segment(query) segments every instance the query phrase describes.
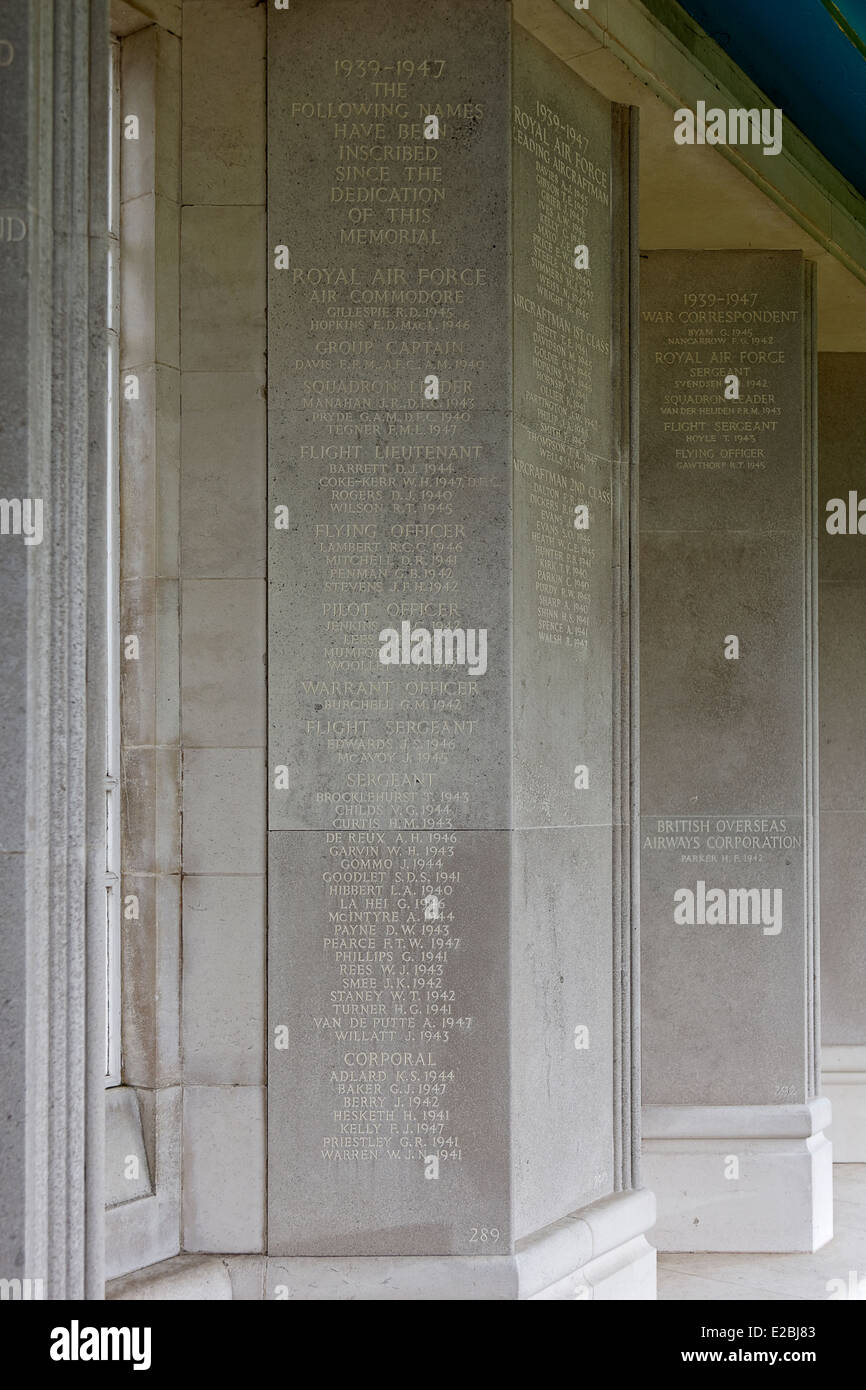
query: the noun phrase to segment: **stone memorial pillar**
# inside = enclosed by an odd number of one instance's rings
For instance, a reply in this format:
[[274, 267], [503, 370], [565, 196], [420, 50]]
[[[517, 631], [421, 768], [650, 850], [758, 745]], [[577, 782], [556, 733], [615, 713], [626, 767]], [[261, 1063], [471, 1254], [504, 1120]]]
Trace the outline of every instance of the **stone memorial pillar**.
[[105, 617], [106, 168], [108, 17], [106, 0], [0, 0], [0, 559], [2, 706], [0, 713], [0, 953], [4, 965], [0, 1020], [0, 1269], [4, 1298], [60, 1300], [103, 1297], [103, 1194], [105, 905], [99, 889], [105, 874]]
[[643, 1082], [646, 1179], [659, 1196], [659, 1248], [683, 1250], [813, 1250], [832, 1235], [831, 1148], [823, 1134], [830, 1106], [817, 1097], [816, 938], [816, 613], [814, 589], [814, 411], [813, 267], [797, 252], [655, 252], [641, 258], [641, 838], [643, 945]]
[[511, 23], [506, 1], [295, 0], [287, 10], [269, 9], [269, 942], [269, 1297], [647, 1297], [653, 1293], [652, 1198], [634, 1190], [631, 767], [629, 568], [631, 183], [634, 159], [629, 111], [612, 106]]
[[864, 855], [863, 851], [866, 810], [866, 732], [863, 695], [866, 624], [866, 488], [863, 481], [863, 441], [866, 436], [866, 355], [822, 353], [819, 358], [819, 501], [818, 516], [821, 749], [821, 869], [822, 1089], [832, 1104], [831, 1136], [835, 1162], [866, 1162], [866, 956]]

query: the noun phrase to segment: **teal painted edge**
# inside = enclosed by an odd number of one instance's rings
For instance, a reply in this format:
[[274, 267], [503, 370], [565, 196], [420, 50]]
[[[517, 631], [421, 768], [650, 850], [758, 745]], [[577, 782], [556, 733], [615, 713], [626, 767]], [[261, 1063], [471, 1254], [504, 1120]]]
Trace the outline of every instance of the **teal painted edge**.
[[866, 43], [845, 17], [833, 0], [819, 0], [823, 6], [845, 36], [863, 58], [866, 59]]
[[[675, 0], [640, 0], [640, 5], [660, 24], [712, 75], [733, 89], [736, 85], [731, 79], [735, 74], [745, 91], [758, 92], [760, 88]], [[846, 209], [862, 228], [866, 228], [866, 200], [799, 128], [794, 126], [798, 136], [797, 158], [803, 169], [825, 191]], [[773, 105], [765, 95], [765, 104]], [[745, 105], [752, 105], [748, 98]]]

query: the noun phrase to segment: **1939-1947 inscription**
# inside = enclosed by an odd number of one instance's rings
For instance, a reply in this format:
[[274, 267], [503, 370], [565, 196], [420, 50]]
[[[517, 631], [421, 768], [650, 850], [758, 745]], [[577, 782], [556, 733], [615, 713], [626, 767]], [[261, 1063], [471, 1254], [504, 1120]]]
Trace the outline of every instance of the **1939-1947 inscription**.
[[[561, 652], [561, 679], [592, 683], [590, 604], [606, 604], [610, 583], [610, 356], [609, 297], [609, 117], [586, 122], [538, 97], [518, 55], [511, 105], [509, 7], [492, 0], [468, 7], [438, 1], [387, 17], [373, 0], [333, 0], [269, 16], [269, 387], [270, 1167], [272, 1250], [288, 1254], [501, 1253], [510, 1249], [509, 1014], [512, 789], [516, 779], [528, 808], [536, 778], [555, 765], [555, 789], [541, 823], [574, 824], [575, 780], [566, 763], [588, 761], [591, 730], [573, 747], [573, 721], [552, 695], [548, 729], [568, 743], [513, 759], [512, 677], [522, 661], [528, 691], [549, 683], [528, 675], [538, 652]], [[512, 507], [519, 491], [524, 570], [513, 577]], [[512, 585], [526, 618], [527, 643], [515, 657]], [[597, 241], [593, 269], [576, 273], [574, 241]], [[512, 363], [512, 315], [518, 317], [530, 354]], [[602, 695], [610, 682], [609, 632], [602, 639]], [[601, 738], [598, 795], [610, 794]]]

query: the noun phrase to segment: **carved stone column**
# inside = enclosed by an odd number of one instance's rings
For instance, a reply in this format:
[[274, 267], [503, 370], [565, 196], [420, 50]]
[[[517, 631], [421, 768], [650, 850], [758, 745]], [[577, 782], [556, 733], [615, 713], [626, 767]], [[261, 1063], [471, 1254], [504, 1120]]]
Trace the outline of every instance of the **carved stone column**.
[[270, 884], [269, 1289], [271, 1297], [652, 1297], [651, 1196], [636, 1189], [634, 933], [632, 851], [631, 294], [634, 270], [634, 135], [630, 114], [593, 92], [511, 21], [506, 0], [418, 0], [384, 9], [378, 0], [320, 0], [269, 13]]
[[0, 752], [4, 781], [0, 854], [4, 972], [2, 1068], [3, 1114], [0, 1166], [0, 1276], [23, 1280], [22, 1296], [62, 1299], [102, 1296], [101, 1140], [104, 1108], [103, 1057], [104, 904], [98, 891], [88, 900], [85, 883], [104, 847], [104, 690], [100, 674], [105, 623], [105, 271], [108, 24], [105, 0], [4, 0], [0, 7], [0, 228], [0, 291], [4, 326], [0, 348], [0, 492], [10, 507], [10, 526], [0, 538], [4, 691]]
[[815, 575], [815, 421], [814, 268], [797, 252], [668, 252], [641, 257], [641, 672], [644, 1163], [659, 1202], [658, 1247], [679, 1250], [813, 1250], [832, 1235], [831, 1151], [824, 1134], [830, 1106], [817, 1096], [817, 643]]

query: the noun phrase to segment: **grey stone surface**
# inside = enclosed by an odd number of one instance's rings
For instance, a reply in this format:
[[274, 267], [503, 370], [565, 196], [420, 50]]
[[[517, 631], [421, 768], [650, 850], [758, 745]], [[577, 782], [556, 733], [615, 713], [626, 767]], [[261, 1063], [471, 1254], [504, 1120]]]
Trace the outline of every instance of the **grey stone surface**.
[[[828, 502], [835, 497], [847, 500], [849, 491], [856, 491], [860, 500], [864, 496], [860, 444], [865, 409], [862, 394], [864, 353], [819, 353], [819, 486], [818, 529], [819, 581], [822, 587], [821, 600], [826, 601], [826, 586], [831, 583], [864, 584], [864, 570], [861, 534], [829, 534], [826, 528]], [[835, 639], [835, 624], [827, 623], [827, 638]], [[833, 698], [833, 692], [825, 684], [823, 699]]]
[[215, 1257], [180, 1254], [146, 1269], [109, 1281], [106, 1287], [105, 1298], [110, 1301], [229, 1301], [235, 1296], [229, 1270], [225, 1261]]
[[183, 1061], [185, 1082], [195, 1084], [260, 1084], [264, 1081], [265, 981], [265, 878], [187, 875], [184, 881], [183, 906]]
[[[641, 765], [644, 814], [743, 814], [765, 809], [802, 815], [803, 773], [800, 749], [805, 678], [802, 624], [804, 577], [802, 536], [736, 531], [691, 531], [643, 532], [641, 539]], [[739, 638], [740, 660], [725, 659], [725, 639], [731, 634]]]
[[121, 655], [121, 715], [124, 903], [133, 894], [138, 901], [138, 917], [122, 916], [122, 1067], [124, 1084], [136, 1087], [154, 1192], [124, 1203], [106, 1213], [105, 1244], [108, 1275], [117, 1276], [177, 1254], [180, 1238], [180, 1155], [182, 1134], [180, 1004], [181, 960], [180, 538], [179, 181], [180, 47], [177, 37], [158, 22], [172, 7], [155, 4], [123, 49], [122, 112], [139, 116], [140, 140], [121, 142], [121, 222], [127, 238], [121, 254], [120, 503], [121, 636], [138, 635], [142, 644], [138, 661]]
[[[814, 1094], [814, 999], [809, 981], [814, 938], [813, 779], [815, 617], [809, 555], [813, 468], [808, 423], [812, 409], [811, 276], [799, 252], [654, 252], [641, 257], [641, 702], [642, 1058], [645, 1103], [697, 1105], [800, 1103]], [[740, 399], [724, 400], [724, 377], [739, 376]], [[732, 636], [739, 638], [739, 660], [725, 658], [725, 643]], [[766, 892], [766, 899], [741, 899], [729, 893], [745, 889]], [[686, 918], [685, 890], [695, 898], [695, 922]], [[715, 890], [708, 913], [699, 906]]]
[[[482, 1242], [490, 1254], [509, 1249], [508, 945], [509, 913], [509, 834], [502, 832], [420, 833], [413, 845], [386, 833], [384, 843], [356, 845], [334, 832], [271, 832], [269, 887], [271, 931], [269, 949], [270, 1250], [301, 1255], [470, 1254]], [[424, 890], [430, 887], [442, 894], [442, 923], [424, 923]], [[425, 1177], [425, 1159], [439, 1155], [439, 1177]], [[288, 1047], [277, 1049], [275, 1029], [288, 1027]], [[365, 879], [371, 886], [362, 900], [351, 892]]]
[[[866, 583], [830, 580], [820, 585], [820, 653], [821, 711], [820, 764], [822, 816], [828, 812], [858, 814], [866, 813], [866, 800], [861, 751], [866, 745], [866, 702], [861, 698], [866, 684], [866, 620], [863, 609], [866, 596]], [[827, 551], [836, 540], [844, 546], [849, 542], [848, 536], [827, 537]], [[866, 536], [849, 539], [862, 545]], [[821, 492], [827, 489], [822, 477]]]
[[821, 810], [821, 905], [822, 921], [821, 956], [823, 1035], [828, 1044], [864, 1045], [863, 1001], [866, 988], [866, 961], [864, 957], [864, 917], [866, 913], [866, 865], [863, 853], [866, 819], [862, 813], [846, 814]]
[[219, 207], [191, 205], [182, 209], [181, 284], [181, 312], [184, 322], [182, 367], [184, 371], [253, 371], [263, 375], [266, 288], [265, 263], [265, 213], [260, 207]]
[[[290, 789], [271, 791], [269, 995], [269, 1251], [294, 1255], [473, 1253], [473, 1242], [503, 1253], [510, 1245], [507, 1038], [508, 836], [489, 831], [510, 826], [510, 407], [508, 355], [494, 349], [509, 338], [508, 8], [494, 1], [462, 12], [437, 4], [407, 26], [402, 15], [383, 25], [380, 6], [337, 2], [316, 10], [269, 16], [269, 264], [279, 244], [289, 250], [290, 269], [269, 271], [269, 506], [291, 505], [289, 530], [269, 529], [269, 767], [290, 766]], [[380, 630], [437, 624], [488, 630], [488, 670], [383, 667], [378, 660]], [[386, 76], [350, 62], [345, 76], [336, 75], [328, 35], [343, 23], [366, 35]], [[425, 141], [417, 123], [428, 105], [443, 118], [439, 141]], [[423, 888], [442, 897], [442, 923], [424, 923]], [[423, 379], [433, 371], [441, 380], [440, 400], [425, 400]], [[289, 1028], [289, 1049], [277, 1051], [274, 1028]], [[446, 916], [446, 890], [461, 900], [457, 914]], [[312, 904], [318, 931], [298, 930]], [[384, 150], [374, 162], [361, 152], [372, 143]], [[402, 843], [390, 830], [417, 828]], [[426, 934], [439, 944], [425, 959]], [[413, 928], [403, 948], [391, 942]]]
[[244, 578], [265, 577], [267, 532], [266, 467], [266, 406], [262, 378], [254, 374], [190, 372], [184, 378], [182, 480], [183, 573], [185, 577]]
[[[641, 432], [641, 531], [788, 532], [801, 535], [803, 502], [799, 464], [802, 454], [804, 359], [803, 261], [800, 252], [725, 252], [723, 257], [704, 252], [657, 251], [641, 256], [642, 427]], [[733, 371], [740, 379], [740, 400], [724, 401], [724, 378]]]
[[[775, 818], [779, 833], [738, 833], [736, 818], [724, 817], [679, 818], [680, 835], [659, 834], [659, 819], [643, 816], [642, 821], [641, 911], [644, 936], [643, 973], [643, 1091], [646, 1103], [662, 1103], [665, 1099], [693, 1105], [752, 1105], [804, 1101], [807, 1092], [806, 1019], [808, 1012], [804, 959], [803, 880], [804, 838], [802, 820]], [[682, 887], [697, 894], [699, 881], [709, 889], [766, 888], [782, 892], [782, 927], [775, 936], [759, 922], [687, 925], [674, 922], [674, 892]], [[742, 842], [794, 842], [792, 849], [743, 849]], [[658, 843], [679, 841], [690, 846], [686, 849], [653, 848]], [[740, 842], [739, 849], [717, 850], [723, 842]], [[667, 817], [660, 825], [663, 831], [672, 824]], [[695, 828], [709, 824], [710, 833]]]
[[264, 749], [193, 748], [184, 750], [183, 805], [183, 860], [185, 872], [195, 874], [263, 874], [265, 867], [265, 796], [263, 784]]
[[138, 1097], [149, 1166], [155, 1182], [154, 1194], [109, 1209], [105, 1214], [106, 1278], [113, 1279], [168, 1259], [178, 1251], [180, 1232], [182, 1101], [182, 1089], [176, 1086], [138, 1090]]
[[183, 45], [184, 81], [183, 131], [183, 191], [186, 204], [241, 204], [264, 203], [265, 183], [265, 112], [263, 100], [265, 49], [265, 8], [237, 0], [186, 0]]
[[146, 193], [156, 193], [175, 202], [180, 202], [180, 77], [181, 45], [178, 38], [157, 25], [153, 25], [126, 39], [121, 48], [121, 70], [122, 118], [133, 114], [139, 117], [139, 137], [137, 141], [123, 139], [121, 143], [121, 197], [124, 202]]
[[[33, 158], [35, 153], [31, 146], [28, 130], [28, 80], [36, 67], [31, 42], [31, 12], [29, 6], [8, 0], [2, 7], [3, 40], [12, 47], [11, 61], [5, 64], [3, 70], [4, 107], [9, 120], [4, 121], [4, 136], [0, 150], [0, 186], [4, 202], [20, 210], [30, 202], [36, 190], [31, 184], [34, 172]], [[12, 287], [12, 279], [4, 277], [4, 291]], [[8, 255], [9, 246], [4, 246], [4, 253]]]
[[803, 1105], [780, 1103], [765, 1105], [644, 1107], [644, 1168], [658, 1200], [659, 1216], [653, 1235], [659, 1250], [785, 1252], [819, 1249], [833, 1238], [833, 1169], [831, 1145], [824, 1131], [830, 1120], [830, 1102], [824, 1096]]
[[[128, 745], [166, 745], [179, 743], [179, 587], [176, 580], [121, 580], [120, 593], [121, 683], [122, 739]], [[139, 652], [138, 657], [126, 655], [126, 642], [129, 637], [138, 638]]]
[[233, 1299], [241, 1301], [261, 1301], [265, 1296], [264, 1288], [265, 1284], [267, 1259], [264, 1255], [233, 1255], [224, 1260], [230, 1279]]
[[228, 747], [265, 746], [265, 583], [255, 579], [184, 579], [182, 586], [183, 624], [182, 657], [182, 716], [185, 746]]
[[123, 203], [121, 211], [121, 235], [125, 253], [121, 263], [121, 301], [123, 308], [121, 331], [121, 363], [123, 368], [154, 362], [173, 367], [179, 366], [179, 331], [180, 211], [177, 203], [160, 195], [145, 194]]
[[862, 444], [866, 420], [866, 355], [823, 353], [819, 357], [819, 481], [818, 504], [819, 609], [822, 986], [821, 994], [823, 1035], [828, 1044], [862, 1045], [866, 1036], [863, 1009], [866, 969], [864, 921], [863, 833], [866, 828], [864, 688], [864, 639], [866, 628], [866, 535], [828, 532], [828, 504], [837, 498], [847, 503], [854, 492], [854, 508], [866, 493], [863, 483]]
[[613, 987], [611, 977], [612, 836], [609, 824], [590, 827], [516, 830], [512, 837], [512, 965], [510, 1021], [513, 1088], [513, 1181], [516, 1239], [523, 1238], [607, 1194], [614, 1185]]
[[252, 1086], [185, 1086], [184, 1091], [183, 1214], [182, 1248], [192, 1252], [252, 1253], [264, 1249], [265, 1211], [265, 1101], [263, 1088]]
[[3, 1165], [3, 1182], [0, 1188], [0, 1254], [11, 1277], [45, 1277], [26, 1265], [25, 1243], [21, 1229], [21, 1216], [25, 1201], [27, 1177], [26, 1141], [26, 1095], [24, 1071], [19, 1062], [26, 1045], [26, 932], [22, 929], [26, 923], [26, 863], [24, 854], [2, 852], [0, 856], [0, 889], [3, 903], [2, 938], [4, 956], [3, 1021], [3, 1048], [0, 1075], [6, 1119], [0, 1134], [0, 1155]]
[[0, 136], [0, 202], [5, 223], [0, 252], [0, 299], [4, 308], [0, 361], [0, 491], [6, 500], [42, 500], [42, 542], [25, 548], [20, 533], [0, 536], [0, 579], [4, 608], [1, 650], [4, 679], [0, 748], [7, 785], [0, 825], [3, 876], [0, 927], [3, 954], [0, 1179], [0, 1258], [4, 1277], [43, 1280], [45, 1297], [59, 1300], [101, 1297], [102, 1259], [104, 909], [85, 885], [99, 870], [100, 823], [104, 824], [105, 683], [103, 662], [106, 615], [104, 536], [100, 505], [105, 485], [104, 407], [106, 302], [105, 169], [100, 142], [90, 140], [91, 128], [107, 129], [107, 6], [104, 0], [81, 0], [80, 5], [6, 0], [0, 6], [0, 35], [7, 45], [0, 80], [4, 116]]
[[[514, 331], [514, 822], [524, 826], [610, 823], [613, 773], [612, 648], [614, 623], [612, 494], [619, 423], [612, 409], [612, 341], [616, 314], [610, 236], [614, 147], [610, 103], [576, 83], [563, 67], [519, 28], [515, 28], [513, 181]], [[589, 787], [575, 791], [574, 767], [579, 764], [588, 768]], [[574, 268], [575, 246], [589, 247], [589, 269]], [[588, 529], [575, 529], [575, 507], [588, 508]]]
[[[620, 620], [614, 567], [620, 562], [618, 524], [623, 471], [620, 415], [613, 409], [614, 383], [623, 365], [621, 250], [628, 242], [627, 219], [615, 220], [627, 178], [609, 102], [574, 82], [562, 65], [516, 27], [513, 78], [514, 627], [513, 796], [513, 835], [511, 1008], [515, 1238], [522, 1238], [604, 1195], [619, 1184], [619, 1099], [614, 1102], [614, 902], [614, 841], [616, 753], [621, 733], [615, 710], [614, 676], [628, 680], [627, 665], [615, 649]], [[589, 248], [589, 269], [575, 268], [575, 249]], [[577, 507], [586, 508], [588, 529], [575, 528]], [[589, 785], [576, 786], [578, 768], [585, 768]]]
[[[494, 0], [459, 8], [440, 0], [385, 18], [374, 0], [334, 0], [269, 16], [269, 388], [269, 1255], [346, 1257], [507, 1254], [517, 1240], [621, 1185], [623, 1116], [616, 918], [622, 864], [614, 865], [622, 751], [619, 745], [620, 544], [628, 383], [623, 361], [629, 227], [624, 118], [518, 30], [509, 36], [509, 6]], [[487, 669], [379, 662], [380, 631], [411, 627], [486, 629]], [[339, 60], [329, 36], [345, 24], [376, 61]], [[440, 139], [424, 140], [423, 115], [439, 113]], [[575, 246], [590, 243], [592, 270], [575, 269]], [[590, 531], [574, 528], [576, 506], [590, 505]], [[440, 399], [424, 398], [424, 377], [440, 376]], [[589, 1028], [589, 1048], [576, 1048], [576, 1028]], [[275, 267], [277, 247], [287, 247], [288, 270]], [[585, 763], [589, 786], [574, 785]]]
[[[270, 828], [333, 828], [346, 817], [328, 796], [348, 796], [359, 771], [402, 778], [403, 825], [493, 829], [509, 822], [510, 751], [507, 726], [510, 697], [510, 362], [495, 346], [509, 340], [509, 155], [507, 6], [492, 0], [466, 12], [436, 3], [413, 27], [401, 14], [383, 26], [381, 7], [331, 0], [324, 11], [269, 15], [269, 142], [269, 462], [271, 507], [291, 502], [290, 530], [270, 530], [269, 583], [270, 761], [292, 765], [289, 793], [271, 790]], [[378, 633], [387, 627], [437, 624], [488, 630], [488, 672], [380, 666]], [[362, 66], [337, 76], [328, 33], [345, 24], [369, 34], [379, 54], [383, 91]], [[362, 726], [345, 731], [332, 727], [353, 713], [346, 681], [368, 686]], [[418, 126], [421, 105], [442, 116], [440, 140], [425, 141]], [[421, 73], [415, 41], [446, 44]], [[429, 372], [440, 376], [441, 399], [426, 402], [422, 387]], [[290, 269], [274, 270], [274, 246], [289, 246]], [[356, 806], [353, 822], [373, 827], [387, 823]], [[351, 110], [370, 101], [379, 111], [372, 123]], [[372, 162], [353, 151], [382, 145], [386, 153]], [[412, 717], [426, 722], [422, 733], [395, 725]], [[322, 685], [304, 688], [311, 678], [336, 684], [330, 699]], [[323, 286], [342, 267], [346, 283]]]
[[[447, 513], [394, 506], [385, 474], [371, 490], [379, 498], [373, 518], [361, 515], [348, 523], [366, 533], [352, 553], [345, 550], [346, 516], [336, 506], [322, 507], [321, 464], [305, 483], [297, 478], [271, 486], [271, 516], [282, 498], [291, 498], [291, 531], [270, 530], [269, 593], [269, 669], [271, 762], [292, 767], [289, 791], [270, 789], [271, 828], [328, 829], [347, 823], [346, 805], [353, 800], [352, 825], [379, 829], [387, 823], [374, 805], [361, 806], [351, 795], [359, 773], [373, 772], [388, 780], [379, 784], [402, 788], [401, 824], [420, 829], [429, 821], [444, 827], [493, 829], [507, 823], [511, 771], [507, 730], [511, 695], [510, 598], [507, 576], [510, 563], [509, 479], [502, 462], [508, 451], [509, 430], [503, 413], [465, 427], [484, 462], [465, 465], [453, 479], [443, 474], [431, 492], [456, 495]], [[388, 628], [400, 633], [403, 625], [486, 630], [486, 672], [472, 677], [466, 667], [383, 666], [379, 661], [379, 633]], [[461, 485], [481, 475], [479, 492]], [[420, 476], [410, 490], [417, 497], [425, 490]]]
[[176, 578], [179, 572], [180, 374], [175, 367], [129, 364], [138, 379], [139, 398], [135, 401], [122, 401], [120, 415], [121, 482], [120, 529], [123, 579], [159, 577]]
[[124, 897], [133, 893], [138, 899], [139, 917], [122, 919], [122, 1011], [123, 1077], [127, 1084], [150, 1088], [175, 1085], [181, 1080], [179, 1006], [181, 970], [181, 882], [179, 874], [136, 875], [124, 872], [122, 882]]
[[[5, 499], [22, 499], [35, 496], [30, 486], [27, 428], [30, 386], [30, 309], [38, 283], [36, 268], [31, 266], [34, 227], [29, 209], [35, 200], [31, 187], [28, 86], [30, 55], [30, 6], [6, 4], [2, 6], [3, 40], [12, 45], [13, 61], [1, 70], [4, 116], [0, 153], [0, 216], [14, 219], [11, 241], [7, 229], [0, 247], [0, 278], [5, 328], [0, 343], [0, 380], [4, 405], [0, 422], [0, 494]], [[0, 535], [0, 586], [3, 596], [3, 620], [0, 650], [7, 694], [0, 709], [0, 742], [5, 788], [0, 809], [0, 851], [23, 851], [27, 845], [26, 802], [27, 761], [21, 754], [27, 745], [26, 700], [27, 676], [27, 607], [31, 573], [38, 564], [38, 546], [25, 546], [23, 535]], [[46, 524], [51, 501], [43, 498]]]
[[172, 874], [180, 871], [180, 818], [181, 810], [180, 755], [178, 748], [140, 747], [124, 747], [121, 754], [121, 776], [124, 792], [121, 803], [121, 856], [123, 874], [134, 872]]
[[182, 0], [114, 0], [112, 7], [112, 32], [122, 35], [135, 32], [143, 26], [155, 24], [178, 36], [182, 34]]
[[137, 1095], [133, 1088], [126, 1086], [115, 1086], [106, 1090], [106, 1148], [105, 1159], [106, 1207], [111, 1207], [151, 1194], [153, 1190], [143, 1136]]
[[268, 1257], [264, 1297], [275, 1300], [378, 1301], [482, 1301], [654, 1299], [655, 1295], [655, 1250], [649, 1246], [645, 1235], [655, 1221], [655, 1204], [650, 1191], [621, 1192], [545, 1227], [530, 1238], [516, 1242], [514, 1253], [507, 1256], [405, 1256], [398, 1260], [375, 1256], [317, 1259]]

